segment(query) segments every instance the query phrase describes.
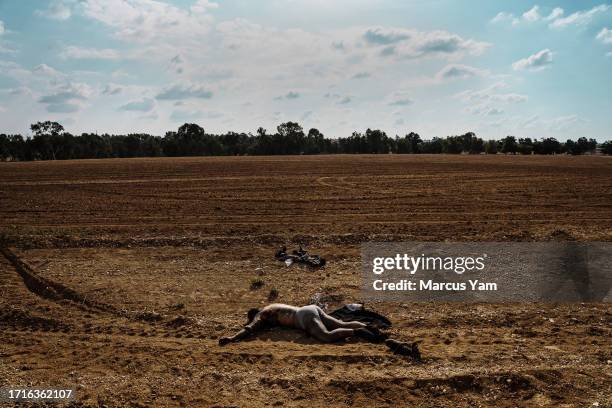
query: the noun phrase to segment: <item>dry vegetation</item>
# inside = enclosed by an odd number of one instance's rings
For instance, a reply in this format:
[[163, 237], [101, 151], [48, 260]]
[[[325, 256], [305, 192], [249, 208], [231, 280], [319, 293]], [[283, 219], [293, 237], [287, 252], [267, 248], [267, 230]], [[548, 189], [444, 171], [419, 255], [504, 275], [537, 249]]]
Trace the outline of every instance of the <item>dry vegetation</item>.
[[[360, 300], [360, 243], [366, 240], [532, 241], [553, 240], [612, 241], [612, 159], [604, 157], [564, 157], [440, 156], [366, 156], [149, 159], [14, 163], [0, 164], [0, 227], [8, 246], [0, 260], [0, 386], [76, 386], [76, 406], [451, 406], [608, 406], [612, 405], [612, 307], [608, 304], [530, 305], [371, 304], [394, 321], [393, 335], [403, 340], [420, 340], [425, 361], [421, 364], [390, 354], [384, 347], [357, 342], [324, 346], [290, 330], [271, 331], [251, 341], [219, 348], [216, 339], [242, 326], [247, 308], [265, 304], [274, 289], [280, 302], [306, 304], [317, 294], [332, 306]], [[277, 245], [301, 242], [329, 260], [322, 270], [286, 266], [272, 258]]]

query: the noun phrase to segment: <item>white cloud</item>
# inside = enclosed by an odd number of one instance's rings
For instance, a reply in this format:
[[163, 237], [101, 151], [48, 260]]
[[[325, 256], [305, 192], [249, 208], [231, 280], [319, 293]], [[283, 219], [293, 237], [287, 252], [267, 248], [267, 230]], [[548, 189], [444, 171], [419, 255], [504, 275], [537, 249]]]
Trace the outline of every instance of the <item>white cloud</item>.
[[514, 93], [507, 93], [505, 94], [493, 94], [489, 96], [490, 99], [494, 101], [504, 102], [509, 103], [518, 103], [527, 101], [528, 99], [527, 95], [520, 94]]
[[454, 96], [466, 103], [473, 103], [475, 102], [481, 104], [487, 102], [495, 102], [507, 104], [510, 103], [520, 103], [528, 100], [528, 96], [526, 95], [514, 93], [503, 93], [499, 91], [509, 88], [505, 82], [498, 82], [480, 90], [466, 90]]
[[191, 11], [195, 13], [204, 13], [211, 9], [215, 9], [219, 7], [220, 6], [216, 3], [212, 2], [208, 0], [197, 0], [190, 8]]
[[301, 94], [295, 91], [290, 91], [286, 93], [286, 94], [278, 96], [273, 99], [278, 100], [282, 100], [284, 99], [291, 100], [300, 98]]
[[436, 78], [441, 80], [446, 79], [468, 78], [478, 76], [484, 76], [488, 74], [488, 71], [465, 65], [459, 64], [450, 64], [441, 69], [436, 75]]
[[[538, 5], [534, 5], [532, 8], [526, 11], [518, 18], [514, 14], [507, 12], [500, 12], [496, 15], [489, 21], [492, 23], [496, 23], [509, 22], [513, 25], [518, 25], [521, 21], [521, 20], [529, 23], [533, 23], [543, 19], [540, 13], [540, 9]], [[546, 18], [547, 20], [550, 16]]]
[[486, 110], [485, 115], [490, 116], [503, 114], [504, 112], [503, 110], [496, 108], [488, 108], [490, 109]]
[[200, 84], [188, 83], [184, 83], [182, 84], [175, 84], [161, 90], [161, 92], [156, 95], [156, 99], [161, 100], [176, 100], [194, 98], [210, 99], [213, 95], [212, 91]]
[[612, 44], [612, 29], [604, 28], [597, 34], [596, 39], [600, 40], [602, 43], [607, 44]]
[[150, 98], [144, 98], [142, 99], [129, 102], [119, 107], [118, 109], [124, 111], [130, 111], [149, 112], [154, 108], [155, 104], [154, 100]]
[[[149, 91], [136, 91], [127, 84], [139, 77], [132, 64], [126, 66], [131, 78], [118, 78], [124, 74], [118, 71], [112, 78], [95, 78], [96, 92], [102, 99], [95, 104], [110, 104], [115, 111], [121, 105], [123, 109], [136, 108], [144, 96], [154, 100], [156, 106], [146, 113], [158, 111], [161, 121], [168, 121], [173, 111], [177, 110], [175, 118], [199, 114], [203, 100], [214, 97], [221, 104], [247, 100], [260, 102], [247, 109], [236, 106], [239, 111], [233, 113], [243, 125], [258, 115], [267, 115], [274, 109], [273, 97], [281, 94], [298, 116], [312, 108], [308, 104], [312, 96], [324, 94], [328, 89], [340, 96], [326, 102], [326, 112], [317, 112], [316, 120], [353, 121], [349, 108], [369, 100], [349, 88], [358, 83], [354, 80], [374, 75], [386, 88], [388, 81], [382, 76], [404, 66], [415, 75], [436, 83], [436, 71], [421, 71], [405, 59], [439, 58], [445, 61], [435, 68], [446, 67], [438, 74], [444, 79], [479, 76], [485, 72], [459, 63], [461, 58], [483, 53], [490, 45], [480, 39], [445, 31], [428, 31], [390, 27], [367, 28], [357, 26], [323, 30], [294, 28], [277, 28], [272, 25], [259, 25], [243, 19], [228, 20], [217, 23], [205, 12], [190, 10], [190, 5], [200, 4], [193, 0], [178, 6], [159, 0], [82, 0], [72, 10], [75, 16], [82, 14], [93, 24], [103, 23], [108, 36], [122, 41], [117, 45], [75, 41], [67, 44], [72, 46], [60, 52], [63, 58], [113, 59], [129, 57], [140, 64], [159, 67], [160, 80], [171, 79], [162, 85], [149, 84]], [[412, 94], [386, 101], [402, 108], [414, 103]], [[288, 94], [290, 90], [303, 95], [292, 100]], [[389, 46], [388, 58], [379, 58], [380, 53]], [[175, 101], [186, 101], [186, 106], [171, 106]], [[162, 113], [161, 105], [172, 109]], [[412, 88], [402, 83], [400, 89]], [[76, 100], [74, 106], [86, 105]], [[388, 87], [385, 94], [395, 89]], [[180, 68], [180, 78], [175, 75]]]
[[539, 13], [539, 7], [538, 5], [534, 5], [531, 9], [527, 11], [522, 14], [523, 19], [529, 22], [533, 22], [538, 21], [541, 17]]
[[32, 80], [32, 72], [24, 68], [20, 65], [12, 61], [7, 61], [0, 59], [0, 74], [8, 77], [13, 79], [18, 82], [24, 84]]
[[504, 109], [489, 106], [485, 104], [480, 105], [469, 106], [464, 110], [475, 115], [490, 116], [495, 116], [504, 114]]
[[611, 5], [603, 4], [586, 11], [578, 11], [566, 17], [557, 18], [551, 24], [550, 22], [550, 27], [555, 28], [561, 28], [566, 27], [572, 25], [585, 25], [590, 23], [595, 17], [598, 14], [606, 12], [610, 9]]
[[396, 28], [372, 27], [367, 29], [363, 35], [364, 40], [368, 43], [372, 44], [381, 45], [388, 45], [400, 42], [411, 38], [413, 33], [409, 30]]
[[7, 47], [0, 43], [0, 53], [7, 54], [14, 54], [18, 51], [12, 48], [8, 47]]
[[286, 99], [296, 99], [300, 97], [300, 95], [299, 93], [294, 91], [289, 91], [285, 96]]
[[7, 43], [7, 41], [2, 40], [2, 38], [7, 32], [5, 25], [4, 27], [4, 23], [1, 19], [0, 22], [0, 53], [5, 54], [12, 54], [16, 52], [17, 51], [12, 48], [4, 46], [3, 42], [4, 43]]
[[115, 36], [121, 39], [134, 41], [142, 43], [165, 44], [172, 42], [191, 40], [195, 44], [196, 39], [201, 44], [201, 36], [209, 32], [211, 22], [207, 15], [200, 13], [193, 13], [161, 1], [153, 0], [83, 0], [82, 6], [85, 16], [99, 21], [115, 29]]
[[605, 11], [610, 7], [606, 5], [602, 5], [594, 8], [588, 11], [580, 11], [562, 19], [564, 12], [563, 8], [559, 7], [555, 7], [545, 18], [540, 13], [541, 8], [537, 5], [534, 5], [533, 7], [523, 13], [520, 18], [509, 12], [502, 11], [495, 15], [490, 21], [492, 23], [496, 23], [509, 22], [513, 25], [517, 25], [522, 22], [533, 23], [540, 21], [545, 21], [550, 22], [549, 27], [560, 27], [572, 24], [585, 24], [591, 21], [595, 14]]
[[518, 18], [514, 14], [503, 11], [495, 15], [489, 22], [496, 23], [509, 22], [513, 25], [517, 25], [522, 21], [529, 23], [534, 23], [543, 20], [549, 22], [549, 27], [554, 28], [560, 28], [572, 25], [584, 25], [588, 24], [599, 14], [607, 12], [612, 6], [606, 4], [602, 4], [589, 10], [579, 11], [564, 17], [564, 10], [560, 7], [555, 7], [548, 16], [544, 17], [540, 14], [540, 7], [536, 4], [530, 9], [526, 11]]
[[102, 91], [102, 94], [107, 95], [116, 95], [122, 92], [123, 88], [122, 86], [111, 83], [110, 83], [106, 85]]
[[70, 2], [59, 0], [52, 0], [47, 9], [41, 10], [36, 10], [35, 13], [39, 16], [61, 21], [66, 20], [71, 17], [72, 13], [70, 6], [67, 4]]
[[170, 114], [170, 119], [176, 122], [187, 122], [196, 120], [202, 118], [202, 112], [198, 110], [191, 111], [189, 110], [175, 110]]
[[[333, 56], [336, 60], [342, 56], [329, 47], [329, 36], [310, 33], [301, 29], [292, 29], [282, 30], [253, 23], [241, 18], [222, 22], [216, 25], [216, 33], [221, 41], [220, 46], [229, 52], [228, 59], [242, 62], [249, 62], [249, 67], [240, 66], [241, 69], [248, 69], [250, 73], [262, 66], [269, 73], [269, 68], [276, 67], [281, 71], [290, 66], [294, 67], [298, 65], [305, 67], [307, 63], [312, 67], [316, 66], [315, 59]], [[296, 53], [297, 48], [300, 52]]]
[[345, 96], [339, 100], [338, 103], [340, 105], [344, 105], [348, 104], [352, 102], [352, 97], [350, 96]]
[[184, 61], [180, 54], [176, 55], [170, 59], [169, 70], [173, 71], [177, 74], [182, 74], [184, 71]]
[[[80, 9], [85, 15], [109, 26], [115, 37], [133, 43], [134, 59], [158, 64], [174, 75], [179, 74], [182, 80], [206, 84], [205, 92], [213, 92], [208, 88], [223, 89], [224, 95], [249, 93], [248, 98], [263, 97], [270, 102], [276, 95], [285, 95], [287, 90], [326, 86], [331, 83], [360, 78], [406, 59], [439, 58], [455, 61], [464, 56], [479, 55], [491, 45], [477, 39], [464, 38], [454, 33], [443, 31], [428, 31], [390, 27], [354, 27], [328, 30], [321, 32], [295, 28], [276, 28], [271, 25], [261, 25], [239, 18], [215, 23], [211, 15], [198, 13], [155, 0], [84, 0]], [[160, 91], [157, 99], [175, 99], [177, 90], [166, 89]], [[389, 57], [383, 60], [378, 56], [385, 53]], [[171, 61], [180, 54], [180, 61]], [[181, 98], [192, 93], [186, 90]], [[201, 93], [202, 97], [211, 97], [212, 95]]]
[[346, 105], [350, 104], [353, 100], [353, 97], [349, 95], [343, 95], [335, 93], [327, 93], [322, 96], [327, 99], [331, 99], [336, 101], [335, 104], [338, 105]]
[[363, 79], [371, 77], [371, 74], [368, 72], [359, 72], [355, 74], [350, 78], [355, 79]]
[[0, 45], [0, 53], [5, 54], [15, 54], [16, 52], [16, 50], [11, 48], [6, 47], [1, 44]]
[[120, 69], [112, 72], [111, 76], [113, 79], [117, 79], [128, 78], [131, 76], [127, 72], [121, 69]]
[[30, 78], [21, 78], [26, 80], [37, 79], [41, 79], [49, 82], [55, 85], [62, 82], [66, 80], [67, 76], [63, 73], [53, 68], [48, 65], [43, 63], [38, 65], [32, 69], [32, 71], [27, 73]]
[[69, 113], [78, 111], [81, 107], [81, 103], [91, 97], [93, 94], [92, 88], [88, 85], [83, 83], [67, 83], [57, 87], [51, 92], [38, 98], [38, 102], [45, 105], [48, 112], [57, 113]]
[[581, 118], [574, 114], [571, 115], [561, 116], [553, 118], [549, 120], [544, 121], [545, 126], [547, 126], [550, 130], [555, 131], [561, 131], [566, 130], [573, 127], [578, 124], [587, 122]]
[[548, 49], [544, 49], [526, 58], [517, 61], [512, 64], [513, 70], [527, 70], [538, 71], [546, 68], [552, 64], [553, 57], [553, 53]]
[[8, 92], [10, 95], [17, 96], [27, 95], [31, 97], [32, 93], [31, 89], [25, 86], [20, 86], [18, 87], [9, 89]]
[[116, 50], [111, 49], [107, 49], [85, 48], [74, 46], [68, 46], [60, 53], [60, 57], [66, 59], [91, 59], [114, 60], [119, 59], [120, 55]]
[[564, 14], [564, 10], [562, 8], [558, 7], [555, 7], [551, 12], [545, 19], [547, 21], [551, 21], [555, 20], [559, 18]]
[[586, 120], [574, 114], [560, 116], [549, 118], [542, 118], [536, 114], [519, 122], [517, 127], [524, 129], [544, 129], [555, 132], [564, 131], [573, 128], [581, 124], [587, 123]]
[[69, 83], [59, 87], [52, 93], [43, 96], [38, 100], [40, 103], [47, 104], [61, 103], [76, 100], [84, 100], [91, 96], [92, 91], [88, 84], [80, 83]]
[[515, 17], [512, 13], [504, 12], [499, 12], [489, 21], [492, 23], [499, 23], [508, 21], [515, 25], [519, 23], [519, 19]]
[[219, 112], [206, 112], [199, 110], [177, 109], [172, 112], [169, 118], [175, 122], [183, 122], [194, 121], [198, 119], [217, 119], [223, 116], [223, 114]]
[[46, 64], [43, 63], [38, 65], [33, 69], [33, 73], [46, 76], [57, 76], [61, 75], [58, 71], [51, 67]]
[[346, 50], [346, 46], [344, 42], [342, 41], [332, 41], [332, 43], [331, 45], [333, 49], [340, 51], [344, 51]]
[[414, 104], [414, 101], [410, 95], [407, 91], [397, 91], [392, 93], [387, 97], [388, 105], [393, 106], [408, 106]]
[[361, 37], [369, 48], [376, 50], [377, 56], [389, 57], [394, 56], [401, 59], [405, 58], [440, 57], [458, 57], [462, 55], [481, 55], [491, 44], [470, 39], [465, 39], [456, 34], [445, 31], [419, 31], [411, 29], [388, 27], [372, 27], [365, 30]]

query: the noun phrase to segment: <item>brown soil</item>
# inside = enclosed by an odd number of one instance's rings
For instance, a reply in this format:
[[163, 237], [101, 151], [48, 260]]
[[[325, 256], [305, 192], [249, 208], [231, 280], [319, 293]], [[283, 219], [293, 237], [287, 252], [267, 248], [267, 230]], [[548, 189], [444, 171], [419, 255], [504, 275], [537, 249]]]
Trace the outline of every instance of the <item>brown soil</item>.
[[[612, 241], [612, 158], [601, 157], [571, 157], [439, 156], [352, 156], [98, 160], [0, 164], [0, 230], [4, 238], [0, 267], [0, 386], [75, 386], [78, 394], [73, 406], [486, 406], [612, 406], [612, 306], [608, 304], [474, 304], [386, 303], [369, 304], [393, 320], [392, 336], [405, 341], [419, 341], [424, 360], [421, 364], [389, 352], [384, 346], [355, 342], [327, 345], [290, 330], [273, 330], [250, 341], [219, 348], [217, 340], [242, 326], [248, 308], [266, 304], [272, 288], [278, 292], [277, 302], [307, 305], [316, 294], [332, 307], [361, 299], [360, 243], [369, 240], [489, 241]], [[328, 259], [327, 267], [316, 271], [296, 264], [289, 268], [272, 258], [277, 246], [300, 243]]]

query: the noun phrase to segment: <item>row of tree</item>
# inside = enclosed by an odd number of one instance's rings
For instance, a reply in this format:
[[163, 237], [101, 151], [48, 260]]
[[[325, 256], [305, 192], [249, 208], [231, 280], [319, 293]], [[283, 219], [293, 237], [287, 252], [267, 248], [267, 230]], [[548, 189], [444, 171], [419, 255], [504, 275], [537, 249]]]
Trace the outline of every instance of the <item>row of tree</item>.
[[[355, 132], [349, 137], [334, 139], [326, 138], [319, 130], [312, 128], [306, 134], [298, 123], [288, 122], [279, 125], [276, 132], [272, 134], [260, 127], [255, 134], [230, 132], [218, 135], [206, 133], [198, 124], [184, 124], [175, 131], [167, 132], [164, 137], [142, 134], [115, 135], [86, 133], [76, 136], [69, 133], [57, 122], [45, 121], [31, 125], [32, 137], [25, 138], [20, 135], [10, 135], [0, 134], [0, 160], [50, 160], [125, 157], [253, 155], [324, 154], [373, 154], [419, 154], [423, 153], [472, 154], [560, 154], [565, 153], [575, 155], [595, 152], [598, 148], [596, 140], [583, 137], [563, 143], [551, 138], [536, 140], [507, 136], [501, 140], [483, 140], [471, 132], [462, 135], [424, 140], [416, 133], [412, 132], [402, 136], [389, 137], [384, 131], [368, 129], [363, 133]], [[608, 141], [599, 146], [600, 151], [604, 154], [612, 154], [612, 142]]]

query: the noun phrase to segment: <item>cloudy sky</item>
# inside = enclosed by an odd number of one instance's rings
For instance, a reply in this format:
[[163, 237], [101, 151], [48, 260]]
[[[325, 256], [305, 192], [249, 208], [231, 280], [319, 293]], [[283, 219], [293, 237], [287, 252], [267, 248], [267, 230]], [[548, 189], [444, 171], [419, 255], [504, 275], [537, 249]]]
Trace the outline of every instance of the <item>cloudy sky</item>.
[[367, 0], [72, 0], [26, 1], [0, 0], [0, 131], [27, 134], [30, 123], [44, 119], [58, 120], [72, 133], [88, 131], [119, 133], [142, 131], [161, 135], [185, 122], [197, 122], [208, 131], [255, 131], [259, 125], [272, 130], [281, 121], [298, 120], [305, 128], [316, 127], [329, 137], [348, 136], [353, 131], [375, 126], [392, 135], [416, 131], [426, 138], [473, 131], [485, 138], [499, 138], [506, 135], [565, 138], [584, 136], [605, 140], [612, 138], [612, 3], [599, 1], [534, 1]]

